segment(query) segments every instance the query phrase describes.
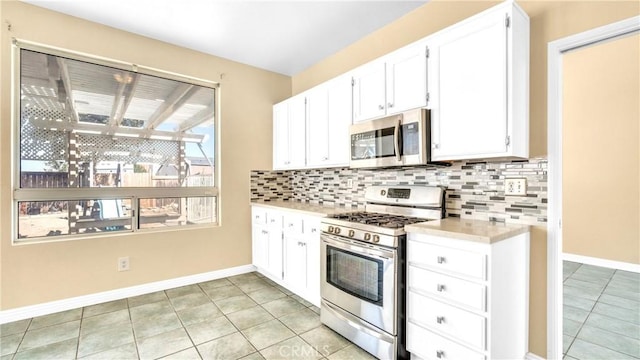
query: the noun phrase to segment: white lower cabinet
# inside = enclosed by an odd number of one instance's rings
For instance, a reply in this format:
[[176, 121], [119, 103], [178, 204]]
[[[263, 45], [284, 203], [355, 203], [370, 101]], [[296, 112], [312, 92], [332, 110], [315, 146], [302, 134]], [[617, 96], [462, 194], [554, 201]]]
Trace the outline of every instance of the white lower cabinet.
[[[253, 236], [252, 246], [253, 264], [259, 272], [313, 304], [319, 307], [320, 303], [320, 217], [305, 215], [295, 212], [256, 206], [252, 206], [253, 226], [252, 232]], [[272, 224], [269, 219], [277, 219]]]
[[529, 237], [528, 233], [492, 243], [484, 243], [409, 232], [407, 250], [408, 269], [407, 276], [407, 349], [415, 359], [507, 359], [524, 358], [528, 350], [528, 275]]
[[252, 252], [253, 264], [264, 274], [275, 280], [282, 280], [283, 276], [283, 269], [282, 256], [283, 252], [282, 233], [282, 216], [281, 212], [268, 210], [264, 208], [254, 207], [252, 210], [253, 223], [252, 228]]

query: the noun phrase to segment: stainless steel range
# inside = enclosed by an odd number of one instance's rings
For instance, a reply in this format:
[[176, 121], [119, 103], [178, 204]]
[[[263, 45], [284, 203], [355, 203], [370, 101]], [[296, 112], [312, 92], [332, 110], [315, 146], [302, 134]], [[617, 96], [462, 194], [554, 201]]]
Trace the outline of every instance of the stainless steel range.
[[321, 322], [328, 326], [380, 359], [403, 359], [409, 356], [405, 348], [405, 282], [406, 236], [404, 225], [444, 218], [444, 189], [439, 187], [415, 186], [371, 186], [365, 192], [366, 205], [365, 211], [336, 215], [322, 220], [321, 275]]

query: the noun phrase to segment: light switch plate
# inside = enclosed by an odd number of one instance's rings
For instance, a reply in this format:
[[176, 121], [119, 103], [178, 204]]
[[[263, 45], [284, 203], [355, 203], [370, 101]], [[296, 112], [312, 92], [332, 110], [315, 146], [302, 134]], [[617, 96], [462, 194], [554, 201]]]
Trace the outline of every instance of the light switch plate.
[[505, 195], [518, 196], [526, 196], [527, 190], [526, 178], [506, 178], [505, 181]]

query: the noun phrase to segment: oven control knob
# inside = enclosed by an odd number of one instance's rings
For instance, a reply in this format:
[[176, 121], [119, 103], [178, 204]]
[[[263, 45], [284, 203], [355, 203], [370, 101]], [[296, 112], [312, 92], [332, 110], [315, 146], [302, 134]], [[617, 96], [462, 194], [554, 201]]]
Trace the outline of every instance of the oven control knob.
[[373, 243], [377, 243], [381, 240], [380, 239], [379, 235], [373, 235], [373, 239], [372, 241]]
[[354, 237], [355, 233], [355, 231], [353, 230], [349, 230], [348, 232], [348, 236], [350, 237]]
[[329, 226], [328, 228], [328, 232], [331, 233], [334, 231], [334, 227], [333, 226]]
[[334, 230], [334, 234], [340, 234], [341, 230], [341, 228], [337, 227], [335, 227]]
[[371, 239], [371, 234], [369, 233], [365, 233], [364, 236], [364, 240], [366, 241], [370, 241]]

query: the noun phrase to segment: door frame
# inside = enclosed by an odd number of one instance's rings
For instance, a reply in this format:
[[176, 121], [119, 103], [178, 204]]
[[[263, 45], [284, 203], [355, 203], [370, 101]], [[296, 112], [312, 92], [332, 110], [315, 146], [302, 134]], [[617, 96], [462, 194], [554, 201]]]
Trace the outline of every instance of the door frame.
[[549, 200], [547, 235], [547, 359], [562, 359], [562, 278], [562, 175], [562, 96], [563, 54], [569, 51], [634, 33], [640, 31], [640, 15], [631, 18], [556, 40], [548, 43], [548, 84], [547, 95], [548, 107], [547, 111], [548, 171], [548, 202]]

